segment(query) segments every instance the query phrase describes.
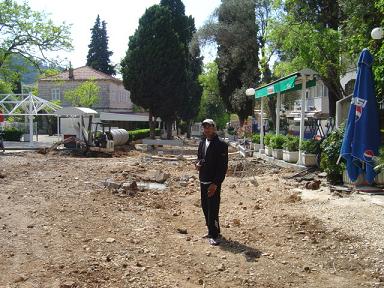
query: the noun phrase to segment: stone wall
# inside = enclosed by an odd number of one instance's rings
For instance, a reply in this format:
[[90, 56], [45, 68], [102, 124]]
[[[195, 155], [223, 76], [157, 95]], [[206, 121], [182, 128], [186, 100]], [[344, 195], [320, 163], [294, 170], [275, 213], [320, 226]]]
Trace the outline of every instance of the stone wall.
[[[112, 81], [104, 80], [96, 81], [100, 87], [100, 101], [93, 106], [92, 108], [98, 111], [108, 112], [123, 113], [131, 112], [133, 105], [130, 99], [130, 92], [125, 89], [122, 83], [117, 83]], [[71, 106], [70, 102], [65, 101], [64, 96], [65, 91], [75, 88], [84, 81], [39, 81], [38, 86], [39, 92], [38, 96], [42, 98], [47, 100], [52, 101], [52, 89], [60, 89], [60, 96], [61, 106], [65, 107], [67, 106]]]

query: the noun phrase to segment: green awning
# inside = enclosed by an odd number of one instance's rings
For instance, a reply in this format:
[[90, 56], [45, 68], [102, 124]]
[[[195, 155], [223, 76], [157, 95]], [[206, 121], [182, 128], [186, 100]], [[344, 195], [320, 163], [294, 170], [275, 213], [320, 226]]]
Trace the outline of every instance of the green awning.
[[280, 92], [280, 93], [290, 89], [294, 88], [295, 84], [295, 81], [298, 75], [297, 74], [284, 79], [282, 79], [271, 84], [260, 88], [255, 91], [255, 97], [258, 98], [275, 95], [276, 93]]
[[[295, 84], [296, 80], [299, 75], [300, 74], [296, 73], [295, 74], [287, 76], [262, 87], [261, 87], [255, 91], [255, 97], [256, 99], [268, 96], [269, 97], [271, 97], [277, 94], [278, 92], [283, 93], [300, 90], [302, 89], [302, 84]], [[311, 87], [316, 86], [316, 80], [315, 79], [307, 81], [307, 88]]]

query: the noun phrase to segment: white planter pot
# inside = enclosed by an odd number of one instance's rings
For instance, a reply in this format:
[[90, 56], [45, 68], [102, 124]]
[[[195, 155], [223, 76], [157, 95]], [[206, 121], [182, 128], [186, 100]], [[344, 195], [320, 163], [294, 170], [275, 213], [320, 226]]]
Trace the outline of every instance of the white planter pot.
[[305, 166], [317, 166], [317, 154], [310, 154], [302, 153], [302, 157], [303, 163]]
[[272, 151], [272, 155], [275, 159], [279, 159], [282, 160], [283, 158], [283, 150], [281, 149], [273, 149]]
[[350, 179], [347, 173], [348, 172], [344, 170], [343, 173], [342, 178], [343, 176], [343, 182], [346, 184], [350, 184], [361, 185], [364, 181], [363, 175], [362, 174], [358, 176], [357, 180], [354, 182]]
[[290, 163], [296, 163], [298, 161], [299, 157], [299, 151], [293, 151], [283, 150], [283, 160]]
[[[365, 181], [362, 174], [358, 176], [358, 179], [354, 182], [350, 179], [347, 173], [348, 172], [344, 170], [343, 173], [343, 182], [346, 184], [362, 185], [364, 182]], [[375, 177], [374, 182], [379, 185], [383, 185], [384, 183], [384, 171], [382, 171]]]
[[254, 152], [258, 152], [260, 150], [260, 146], [262, 146], [258, 143], [253, 143], [253, 148]]
[[381, 185], [383, 185], [384, 183], [384, 171], [380, 172], [375, 178], [375, 183]]
[[272, 153], [273, 149], [267, 146], [265, 146], [265, 154], [268, 156], [272, 156]]

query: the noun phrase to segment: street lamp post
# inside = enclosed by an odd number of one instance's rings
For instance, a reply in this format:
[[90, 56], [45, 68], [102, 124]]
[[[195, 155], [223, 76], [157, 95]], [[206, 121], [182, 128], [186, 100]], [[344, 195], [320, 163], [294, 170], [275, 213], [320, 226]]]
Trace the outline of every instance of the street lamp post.
[[[261, 98], [260, 122], [260, 148], [259, 153], [264, 153], [264, 140], [263, 142], [264, 134], [264, 127], [263, 110], [263, 98]], [[246, 90], [246, 95], [249, 96], [254, 96], [255, 98], [255, 90], [254, 88], [250, 88]]]

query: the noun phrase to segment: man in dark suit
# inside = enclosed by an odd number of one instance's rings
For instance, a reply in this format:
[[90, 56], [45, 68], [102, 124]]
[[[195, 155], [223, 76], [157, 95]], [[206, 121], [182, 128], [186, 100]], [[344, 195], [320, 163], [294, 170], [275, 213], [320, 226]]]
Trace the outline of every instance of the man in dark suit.
[[228, 145], [217, 136], [215, 122], [211, 119], [207, 119], [202, 122], [204, 136], [202, 140], [200, 141], [198, 150], [196, 168], [199, 172], [199, 176], [201, 192], [201, 204], [205, 219], [208, 229], [208, 233], [207, 237], [211, 245], [218, 245], [219, 243], [220, 228], [219, 223], [219, 211], [220, 201], [221, 185], [224, 180], [228, 165]]

